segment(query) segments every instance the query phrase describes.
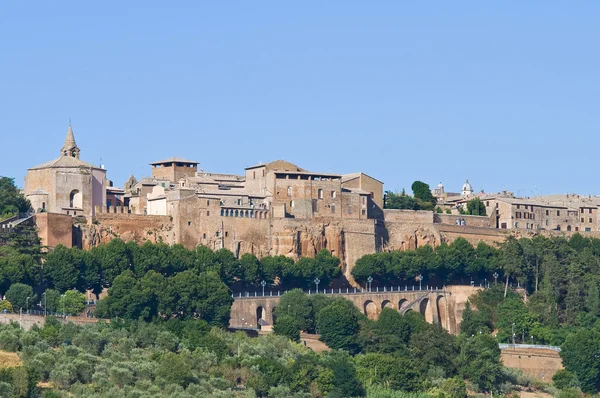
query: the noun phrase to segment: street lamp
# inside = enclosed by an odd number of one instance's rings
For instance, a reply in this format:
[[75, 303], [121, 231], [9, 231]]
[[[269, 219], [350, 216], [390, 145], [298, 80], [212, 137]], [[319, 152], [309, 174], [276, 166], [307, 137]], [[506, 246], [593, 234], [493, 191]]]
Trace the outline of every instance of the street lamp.
[[484, 278], [484, 287], [487, 288], [488, 287], [487, 282], [487, 278]]
[[513, 321], [512, 325], [512, 329], [513, 341], [513, 346], [515, 343], [515, 335], [514, 330], [515, 324]]
[[47, 312], [47, 298], [46, 293], [45, 291], [42, 295], [44, 298], [44, 315], [46, 318]]
[[371, 290], [371, 285], [373, 281], [372, 275], [371, 277], [370, 275], [367, 279], [368, 285], [369, 283], [368, 288], [369, 293]]
[[261, 284], [262, 288], [262, 296], [266, 295], [265, 294], [265, 290], [266, 282], [265, 280], [262, 280], [260, 284]]
[[497, 272], [494, 272], [493, 276], [495, 280], [495, 284], [497, 284], [497, 279], [499, 275]]
[[419, 274], [417, 277], [417, 278], [419, 281], [419, 290], [423, 289], [422, 288], [422, 282], [423, 278], [422, 274]]
[[532, 345], [534, 345], [534, 336], [532, 335], [531, 337]]
[[317, 276], [314, 280], [314, 282], [316, 286], [316, 293], [318, 293], [318, 286], [320, 282], [320, 280]]
[[28, 304], [30, 297], [27, 297], [26, 300], [26, 313], [29, 314], [29, 309]]

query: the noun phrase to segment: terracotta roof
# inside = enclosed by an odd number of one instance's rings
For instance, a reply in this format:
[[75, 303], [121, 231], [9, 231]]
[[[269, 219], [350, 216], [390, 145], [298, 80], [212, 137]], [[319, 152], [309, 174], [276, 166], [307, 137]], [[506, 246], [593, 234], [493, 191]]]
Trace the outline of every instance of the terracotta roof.
[[365, 173], [361, 172], [357, 172], [355, 173], [351, 173], [342, 175], [342, 182], [346, 182], [352, 180], [361, 176], [362, 175], [363, 175], [381, 183], [382, 185], [383, 183], [383, 182]]
[[199, 164], [199, 162], [191, 160], [189, 160], [177, 157], [172, 157], [167, 159], [150, 163], [150, 165], [154, 165], [168, 163], [178, 163]]
[[307, 171], [294, 164], [284, 160], [274, 160], [276, 161], [269, 162], [265, 164], [260, 164], [252, 166], [246, 168], [246, 170], [260, 167], [264, 167], [268, 170], [288, 172], [300, 172]]
[[73, 168], [84, 167], [88, 168], [101, 169], [101, 168], [90, 164], [83, 161], [74, 157], [67, 156], [63, 156], [59, 158], [45, 163], [40, 165], [29, 168], [29, 170], [41, 169], [48, 168]]

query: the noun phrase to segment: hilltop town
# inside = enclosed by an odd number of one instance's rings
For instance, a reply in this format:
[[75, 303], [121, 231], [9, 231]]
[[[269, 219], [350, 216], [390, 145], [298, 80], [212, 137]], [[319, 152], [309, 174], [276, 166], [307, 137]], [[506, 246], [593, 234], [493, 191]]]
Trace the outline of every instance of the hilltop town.
[[[102, 166], [96, 166], [82, 160], [73, 129], [70, 124], [57, 159], [28, 169], [23, 192], [31, 204], [34, 214], [4, 220], [0, 228], [6, 229], [26, 218], [35, 222], [43, 243], [51, 248], [59, 244], [89, 248], [119, 237], [127, 241], [180, 243], [189, 248], [204, 245], [212, 249], [227, 248], [238, 257], [247, 252], [262, 257], [268, 255], [284, 255], [296, 259], [302, 256], [311, 257], [324, 248], [341, 259], [345, 275], [351, 281], [350, 271], [355, 261], [363, 255], [383, 251], [412, 249], [425, 245], [437, 246], [443, 242], [451, 242], [460, 236], [471, 242], [502, 242], [508, 235], [529, 236], [536, 234], [551, 235], [576, 232], [593, 235], [599, 231], [598, 213], [600, 198], [575, 195], [560, 195], [520, 198], [509, 192], [492, 193], [476, 192], [467, 180], [459, 192], [447, 192], [441, 183], [430, 192], [437, 202], [435, 211], [386, 209], [383, 181], [359, 171], [351, 174], [312, 172], [282, 159], [248, 167], [238, 175], [198, 170], [199, 161], [173, 157], [149, 163], [152, 176], [137, 178], [132, 175], [121, 188], [115, 187]], [[478, 199], [485, 207], [484, 215], [467, 215], [463, 210], [472, 199]]]

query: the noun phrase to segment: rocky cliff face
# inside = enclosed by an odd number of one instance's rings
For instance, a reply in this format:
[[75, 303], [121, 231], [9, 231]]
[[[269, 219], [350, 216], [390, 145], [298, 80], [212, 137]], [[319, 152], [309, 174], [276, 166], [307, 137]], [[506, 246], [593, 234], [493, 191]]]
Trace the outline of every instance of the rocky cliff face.
[[153, 243], [160, 242], [164, 242], [170, 244], [176, 243], [172, 224], [168, 216], [145, 216], [126, 214], [111, 215], [103, 214], [94, 219], [89, 223], [80, 225], [81, 235], [81, 245], [83, 249], [89, 249], [96, 246], [107, 243], [111, 240], [118, 237], [126, 242], [130, 241], [134, 241], [139, 244], [149, 241]]

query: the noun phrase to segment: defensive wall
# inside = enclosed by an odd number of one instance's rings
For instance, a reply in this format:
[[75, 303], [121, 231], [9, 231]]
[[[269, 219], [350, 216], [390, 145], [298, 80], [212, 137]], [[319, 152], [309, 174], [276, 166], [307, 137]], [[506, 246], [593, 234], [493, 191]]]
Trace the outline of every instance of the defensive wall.
[[[412, 291], [406, 286], [393, 286], [370, 291], [351, 288], [345, 289], [327, 289], [319, 290], [319, 293], [329, 295], [333, 297], [342, 297], [350, 301], [364, 314], [370, 319], [377, 319], [384, 308], [391, 308], [403, 314], [409, 311], [416, 311], [422, 314], [427, 322], [439, 324], [451, 333], [458, 333], [456, 318], [456, 303], [452, 300], [451, 293], [445, 290], [426, 287], [420, 290], [415, 286]], [[266, 292], [265, 296], [255, 293], [254, 297], [251, 293], [234, 295], [234, 302], [231, 309], [230, 328], [270, 330], [275, 320], [275, 311], [280, 299], [281, 292]], [[317, 292], [313, 291], [307, 293], [314, 294]]]
[[49, 213], [45, 212], [35, 214], [35, 222], [38, 229], [38, 235], [41, 240], [41, 244], [51, 249], [61, 244], [69, 248], [73, 246], [73, 217], [69, 215], [56, 213]]
[[562, 361], [560, 356], [558, 347], [554, 347], [527, 345], [515, 345], [501, 344], [501, 357], [504, 365], [508, 367], [521, 369], [523, 373], [542, 381], [548, 382], [552, 382], [552, 376], [559, 370], [563, 369]]

